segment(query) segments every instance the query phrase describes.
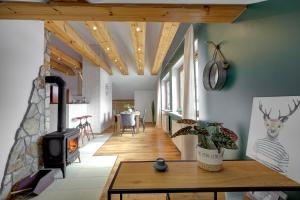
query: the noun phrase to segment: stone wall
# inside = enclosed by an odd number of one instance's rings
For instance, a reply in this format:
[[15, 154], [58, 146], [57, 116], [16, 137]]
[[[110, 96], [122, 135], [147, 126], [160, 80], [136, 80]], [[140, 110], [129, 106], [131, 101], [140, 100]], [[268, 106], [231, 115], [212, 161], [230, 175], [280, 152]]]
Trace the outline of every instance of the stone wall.
[[49, 67], [50, 59], [50, 52], [47, 48], [47, 44], [51, 34], [45, 30], [45, 38], [44, 65], [40, 67], [38, 77], [33, 81], [31, 94], [28, 103], [27, 110], [20, 125], [15, 135], [15, 141], [11, 149], [7, 162], [6, 167], [1, 185], [0, 194], [0, 199], [2, 200], [8, 198], [13, 185], [25, 177], [38, 171], [43, 166], [42, 157], [41, 136], [47, 134], [50, 126], [50, 86], [45, 84], [45, 76], [50, 75]]

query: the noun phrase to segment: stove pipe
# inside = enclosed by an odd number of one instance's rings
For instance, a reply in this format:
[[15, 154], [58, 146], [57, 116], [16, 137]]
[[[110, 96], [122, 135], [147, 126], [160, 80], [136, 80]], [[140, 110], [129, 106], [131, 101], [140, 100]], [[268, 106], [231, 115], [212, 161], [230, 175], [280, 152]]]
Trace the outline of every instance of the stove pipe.
[[57, 117], [58, 115], [57, 122], [57, 132], [62, 132], [65, 130], [66, 126], [66, 100], [65, 95], [66, 97], [65, 90], [65, 82], [61, 77], [57, 76], [46, 76], [45, 79], [46, 83], [56, 84], [58, 87], [58, 112]]

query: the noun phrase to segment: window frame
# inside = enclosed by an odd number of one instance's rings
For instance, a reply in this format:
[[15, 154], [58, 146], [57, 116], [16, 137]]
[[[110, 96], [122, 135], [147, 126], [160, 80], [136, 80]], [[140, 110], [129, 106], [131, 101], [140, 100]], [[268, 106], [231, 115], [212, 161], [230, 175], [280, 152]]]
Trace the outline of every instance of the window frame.
[[170, 89], [170, 85], [171, 85], [169, 73], [167, 73], [162, 80], [162, 88], [161, 86], [162, 92], [161, 91], [162, 95], [162, 109], [165, 110], [170, 110], [171, 104], [170, 106], [171, 102], [171, 99], [170, 94], [171, 96]]
[[165, 98], [166, 96], [165, 101], [165, 109], [167, 110], [171, 110], [171, 100], [170, 95], [171, 97], [170, 85], [171, 87], [170, 79], [166, 79], [168, 80], [165, 80]]
[[184, 88], [184, 81], [183, 83], [184, 79], [183, 80], [184, 76], [183, 63], [178, 69], [178, 77], [177, 75], [178, 79], [178, 89], [177, 87], [178, 95], [178, 107], [182, 108], [181, 109], [181, 112], [183, 108], [183, 104]]
[[195, 97], [196, 115], [196, 119], [199, 120], [200, 118], [200, 86], [199, 79], [200, 81], [200, 77], [199, 70], [200, 72], [199, 58], [200, 60], [199, 51], [199, 39], [197, 38], [195, 39], [194, 40], [194, 67], [195, 91]]

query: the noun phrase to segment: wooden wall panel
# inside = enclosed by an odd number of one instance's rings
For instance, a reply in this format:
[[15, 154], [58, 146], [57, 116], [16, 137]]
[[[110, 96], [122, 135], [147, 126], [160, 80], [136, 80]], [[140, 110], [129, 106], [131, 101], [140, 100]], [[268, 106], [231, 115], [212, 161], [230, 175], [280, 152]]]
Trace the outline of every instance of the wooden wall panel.
[[121, 112], [125, 110], [124, 107], [124, 105], [128, 104], [133, 105], [134, 105], [134, 100], [132, 99], [128, 99], [130, 100], [113, 100], [112, 103], [113, 112], [114, 110], [118, 113]]

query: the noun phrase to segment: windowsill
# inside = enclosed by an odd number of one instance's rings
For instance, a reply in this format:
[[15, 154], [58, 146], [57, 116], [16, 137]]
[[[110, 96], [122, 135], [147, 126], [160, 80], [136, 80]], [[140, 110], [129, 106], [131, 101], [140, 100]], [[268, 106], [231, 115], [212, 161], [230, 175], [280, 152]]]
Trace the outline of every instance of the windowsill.
[[171, 113], [170, 111], [170, 113], [179, 117], [182, 117], [182, 114], [181, 113], [172, 111]]
[[177, 112], [171, 111], [167, 113], [169, 114], [168, 115], [173, 119], [178, 120], [182, 119], [182, 114], [181, 114]]

